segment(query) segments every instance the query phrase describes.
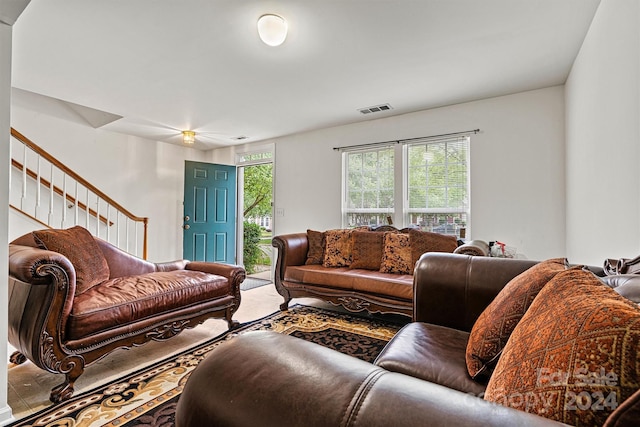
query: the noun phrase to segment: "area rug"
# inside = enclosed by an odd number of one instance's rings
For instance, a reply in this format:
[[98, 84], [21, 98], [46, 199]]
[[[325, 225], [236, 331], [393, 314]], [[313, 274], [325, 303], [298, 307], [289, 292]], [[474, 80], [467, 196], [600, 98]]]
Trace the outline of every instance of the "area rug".
[[372, 361], [403, 324], [375, 318], [354, 315], [295, 304], [288, 312], [278, 312], [256, 321], [245, 324], [233, 331], [225, 333], [209, 341], [95, 389], [11, 424], [12, 427], [41, 426], [52, 427], [64, 426], [69, 427], [126, 426], [173, 427], [175, 409], [184, 385], [193, 369], [216, 347], [240, 334], [257, 330], [270, 330], [308, 340], [367, 361]]

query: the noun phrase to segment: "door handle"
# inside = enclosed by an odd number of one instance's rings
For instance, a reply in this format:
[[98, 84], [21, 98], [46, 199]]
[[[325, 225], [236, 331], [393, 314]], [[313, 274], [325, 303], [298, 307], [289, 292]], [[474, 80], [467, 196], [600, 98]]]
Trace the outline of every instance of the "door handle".
[[188, 215], [184, 217], [184, 221], [189, 221], [190, 219], [190, 218]]
[[183, 229], [187, 230], [191, 227], [190, 226], [189, 224], [185, 224], [184, 226], [183, 224]]

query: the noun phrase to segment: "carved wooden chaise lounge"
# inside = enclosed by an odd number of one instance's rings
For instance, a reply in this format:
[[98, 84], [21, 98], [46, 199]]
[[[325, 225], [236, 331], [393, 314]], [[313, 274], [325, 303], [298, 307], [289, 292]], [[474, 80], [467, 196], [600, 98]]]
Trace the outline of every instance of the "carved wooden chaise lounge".
[[65, 230], [42, 230], [27, 234], [13, 241], [9, 246], [9, 343], [18, 350], [11, 357], [12, 363], [21, 363], [28, 359], [37, 366], [50, 372], [65, 374], [65, 381], [51, 390], [50, 401], [57, 402], [70, 398], [74, 390], [74, 384], [87, 366], [119, 348], [127, 349], [141, 345], [151, 340], [165, 340], [212, 317], [227, 319], [229, 329], [238, 325], [232, 318], [240, 303], [240, 285], [245, 277], [245, 270], [239, 266], [205, 262], [190, 262], [185, 260], [156, 264], [135, 257], [96, 237], [80, 226]]

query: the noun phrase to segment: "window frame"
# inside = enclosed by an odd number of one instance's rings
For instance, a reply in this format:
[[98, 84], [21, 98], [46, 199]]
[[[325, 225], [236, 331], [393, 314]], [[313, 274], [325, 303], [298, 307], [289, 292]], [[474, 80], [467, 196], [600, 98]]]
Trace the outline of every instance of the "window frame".
[[[348, 150], [343, 152], [342, 161], [343, 178], [342, 189], [342, 223], [344, 228], [354, 227], [365, 224], [349, 224], [348, 218], [350, 214], [377, 214], [384, 218], [391, 216], [391, 223], [396, 222], [396, 216], [398, 200], [396, 196], [397, 192], [396, 184], [397, 180], [397, 169], [398, 149], [393, 145], [389, 144], [381, 146], [365, 148], [354, 150]], [[393, 204], [389, 207], [363, 208], [350, 208], [349, 173], [349, 156], [355, 154], [363, 154], [375, 152], [378, 153], [390, 149], [393, 156], [393, 165], [391, 169], [393, 175], [392, 196]]]
[[[399, 228], [418, 225], [410, 223], [411, 214], [419, 213], [444, 215], [448, 214], [452, 217], [460, 216], [464, 218], [462, 227], [454, 226], [455, 235], [460, 237], [460, 228], [465, 228], [464, 237], [468, 237], [470, 233], [471, 187], [470, 159], [471, 143], [470, 135], [459, 136], [433, 139], [429, 138], [417, 138], [409, 140], [397, 141], [393, 144], [365, 147], [356, 147], [342, 152], [342, 226], [346, 228], [358, 225], [350, 224], [347, 217], [355, 212], [387, 214], [391, 216], [392, 224]], [[452, 142], [459, 143], [463, 141], [466, 145], [464, 148], [466, 152], [464, 164], [466, 176], [466, 206], [438, 208], [410, 208], [409, 191], [409, 151], [411, 147], [432, 144], [447, 144]], [[393, 147], [394, 161], [393, 180], [394, 178], [393, 207], [386, 211], [382, 208], [349, 208], [349, 183], [348, 156], [354, 153], [379, 152]], [[426, 231], [431, 231], [431, 227], [424, 227]], [[447, 185], [445, 191], [449, 191], [451, 187]]]

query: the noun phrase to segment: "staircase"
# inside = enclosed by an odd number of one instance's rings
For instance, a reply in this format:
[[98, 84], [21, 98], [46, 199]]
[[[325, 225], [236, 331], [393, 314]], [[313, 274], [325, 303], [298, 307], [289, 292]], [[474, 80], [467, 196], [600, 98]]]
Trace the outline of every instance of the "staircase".
[[135, 216], [108, 196], [16, 130], [11, 128], [10, 153], [11, 163], [9, 204], [11, 208], [39, 226], [47, 228], [68, 228], [78, 224], [86, 228], [94, 235], [136, 256], [147, 259], [147, 234], [148, 218]]

